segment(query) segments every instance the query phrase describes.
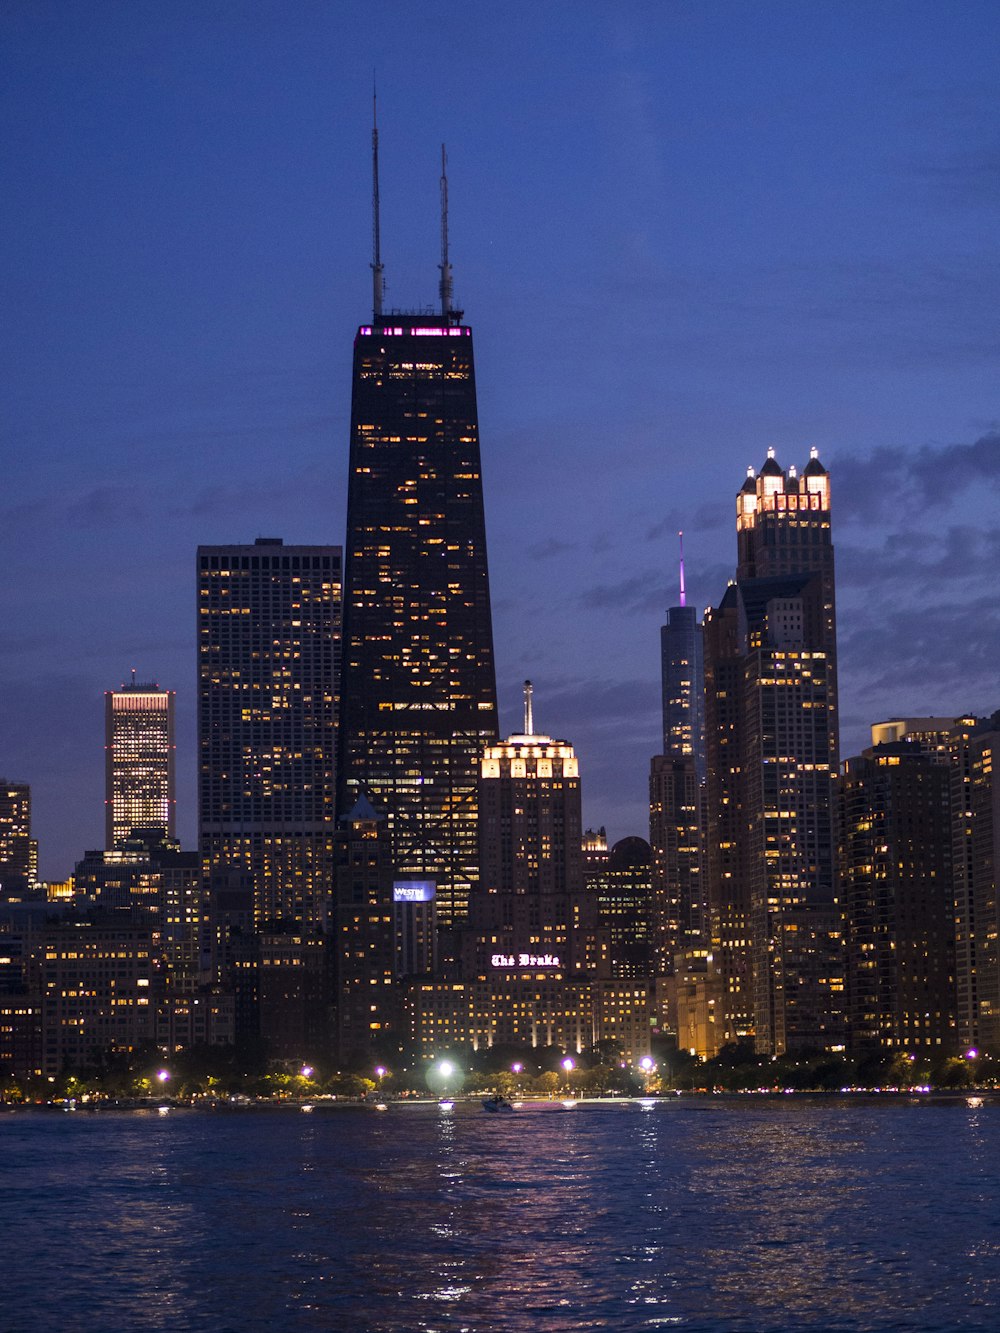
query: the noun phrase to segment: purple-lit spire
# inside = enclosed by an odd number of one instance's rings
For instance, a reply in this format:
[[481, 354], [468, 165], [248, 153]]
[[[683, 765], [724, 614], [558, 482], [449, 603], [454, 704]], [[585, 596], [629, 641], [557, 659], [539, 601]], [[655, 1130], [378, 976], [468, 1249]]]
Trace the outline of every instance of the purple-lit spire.
[[683, 538], [683, 530], [678, 533], [679, 538], [680, 554], [680, 606], [685, 608], [686, 604], [685, 576], [684, 563]]

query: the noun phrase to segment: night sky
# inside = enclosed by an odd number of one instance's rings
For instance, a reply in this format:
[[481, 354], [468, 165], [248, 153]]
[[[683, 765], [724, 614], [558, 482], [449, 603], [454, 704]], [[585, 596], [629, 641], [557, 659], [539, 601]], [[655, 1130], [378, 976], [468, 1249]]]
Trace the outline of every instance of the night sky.
[[386, 306], [419, 307], [437, 299], [439, 144], [448, 143], [455, 297], [474, 327], [502, 729], [519, 729], [520, 681], [534, 679], [536, 726], [575, 743], [581, 759], [585, 819], [617, 837], [645, 832], [648, 759], [659, 747], [658, 629], [676, 596], [676, 529], [684, 527], [691, 602], [719, 600], [735, 564], [734, 493], [771, 444], [783, 465], [803, 465], [813, 444], [832, 473], [844, 755], [860, 750], [871, 722], [899, 714], [988, 712], [1000, 706], [997, 588], [1000, 469], [1000, 106], [996, 81], [1000, 4], [984, 3], [692, 3], [374, 4], [204, 0], [7, 0], [0, 13], [2, 488], [0, 495], [0, 775], [31, 783], [43, 875], [60, 876], [103, 837], [103, 692], [136, 671], [178, 691], [180, 834], [194, 846], [194, 549], [199, 542], [342, 542], [346, 493], [352, 336], [371, 311], [370, 125], [373, 69], [378, 76]]

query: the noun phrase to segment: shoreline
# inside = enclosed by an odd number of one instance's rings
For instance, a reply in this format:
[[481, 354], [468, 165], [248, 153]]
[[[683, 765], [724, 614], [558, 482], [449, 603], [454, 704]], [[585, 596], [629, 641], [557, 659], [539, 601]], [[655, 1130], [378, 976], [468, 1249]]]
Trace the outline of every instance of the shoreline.
[[[720, 1105], [812, 1101], [866, 1104], [877, 1103], [948, 1104], [971, 1103], [973, 1107], [1000, 1103], [1000, 1087], [956, 1089], [865, 1089], [825, 1090], [679, 1091], [648, 1095], [611, 1097], [528, 1096], [514, 1100], [517, 1110], [550, 1106], [557, 1109], [632, 1107], [648, 1110], [684, 1105]], [[483, 1095], [478, 1093], [445, 1098], [422, 1096], [388, 1098], [380, 1101], [334, 1097], [201, 1099], [124, 1099], [89, 1101], [70, 1099], [46, 1102], [0, 1103], [0, 1113], [96, 1113], [119, 1112], [164, 1114], [172, 1111], [223, 1114], [264, 1111], [273, 1113], [362, 1111], [375, 1113], [413, 1108], [437, 1107], [442, 1110], [481, 1109]]]

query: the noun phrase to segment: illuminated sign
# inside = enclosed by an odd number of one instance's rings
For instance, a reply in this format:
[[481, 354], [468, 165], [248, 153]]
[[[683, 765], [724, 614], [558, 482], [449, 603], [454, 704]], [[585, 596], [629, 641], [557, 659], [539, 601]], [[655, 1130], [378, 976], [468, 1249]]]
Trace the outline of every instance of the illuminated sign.
[[561, 961], [559, 957], [548, 953], [539, 955], [524, 953], [514, 954], [496, 953], [491, 956], [491, 965], [498, 969], [530, 968], [535, 969], [541, 968], [552, 969], [561, 969]]
[[393, 888], [393, 901], [397, 903], [425, 903], [434, 901], [436, 894], [436, 881], [425, 881], [407, 880], [405, 881], [394, 881]]

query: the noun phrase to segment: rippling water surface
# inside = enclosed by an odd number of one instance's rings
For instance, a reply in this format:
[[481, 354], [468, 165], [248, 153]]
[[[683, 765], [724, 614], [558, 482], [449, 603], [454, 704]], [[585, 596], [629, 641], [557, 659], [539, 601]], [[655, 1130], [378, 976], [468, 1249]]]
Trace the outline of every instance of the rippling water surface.
[[0, 1328], [7, 1330], [370, 1330], [374, 1333], [513, 1330], [935, 1330], [1000, 1328], [1000, 1105], [961, 1099], [945, 1104], [788, 1098], [783, 1101], [680, 1099], [645, 1109], [639, 1104], [530, 1105], [513, 1115], [489, 1116], [473, 1105], [442, 1113], [436, 1106], [218, 1113], [21, 1113], [0, 1115]]

